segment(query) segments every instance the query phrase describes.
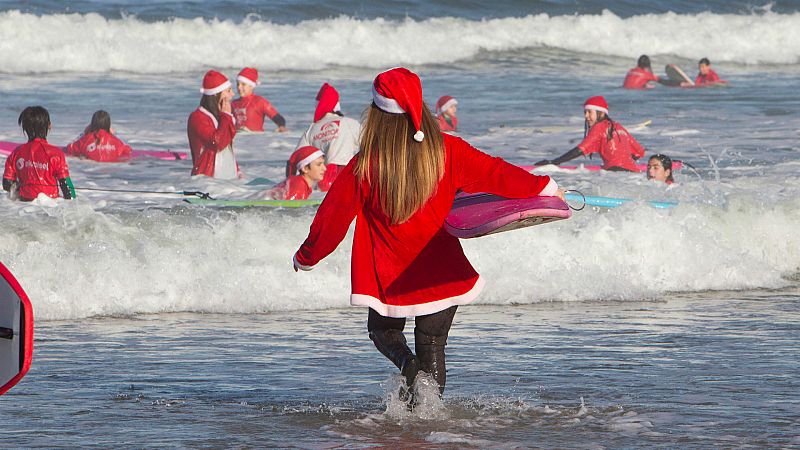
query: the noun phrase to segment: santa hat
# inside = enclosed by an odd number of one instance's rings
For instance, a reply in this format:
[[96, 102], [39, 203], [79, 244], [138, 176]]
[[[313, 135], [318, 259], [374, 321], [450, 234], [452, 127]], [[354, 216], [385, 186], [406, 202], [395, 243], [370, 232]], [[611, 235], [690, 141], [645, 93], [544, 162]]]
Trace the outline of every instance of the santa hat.
[[305, 146], [297, 149], [290, 157], [287, 168], [287, 177], [301, 174], [301, 170], [312, 162], [320, 157], [324, 157], [324, 153], [316, 147], [310, 146]]
[[388, 70], [377, 75], [373, 83], [373, 101], [378, 108], [388, 113], [399, 114], [405, 113], [409, 115], [416, 132], [413, 137], [416, 142], [423, 142], [424, 134], [421, 130], [421, 123], [423, 103], [421, 82], [418, 76], [406, 68], [399, 67]]
[[451, 107], [458, 104], [457, 100], [450, 96], [445, 95], [440, 98], [439, 99], [436, 104], [436, 108], [437, 114], [442, 114]]
[[316, 97], [318, 103], [314, 115], [314, 122], [318, 121], [329, 112], [340, 111], [339, 94], [337, 90], [328, 83], [324, 83], [320, 89]]
[[210, 70], [204, 75], [202, 86], [200, 92], [205, 95], [214, 95], [219, 93], [232, 86], [231, 85], [230, 81], [222, 74], [214, 70]]
[[255, 68], [245, 67], [239, 73], [237, 77], [237, 81], [254, 87], [261, 83], [258, 80], [258, 73]]
[[603, 112], [608, 115], [609, 113], [608, 105], [604, 97], [600, 96], [595, 96], [586, 100], [584, 104], [584, 110], [593, 110]]

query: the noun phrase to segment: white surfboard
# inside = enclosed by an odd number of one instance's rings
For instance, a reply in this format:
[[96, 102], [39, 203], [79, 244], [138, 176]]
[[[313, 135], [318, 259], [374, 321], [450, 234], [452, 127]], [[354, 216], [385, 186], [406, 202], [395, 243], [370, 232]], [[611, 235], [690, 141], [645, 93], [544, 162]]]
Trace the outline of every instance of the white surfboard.
[[27, 296], [17, 281], [4, 265], [0, 262], [0, 395], [2, 395], [21, 380], [27, 372], [31, 364], [33, 347], [33, 313], [31, 304]]

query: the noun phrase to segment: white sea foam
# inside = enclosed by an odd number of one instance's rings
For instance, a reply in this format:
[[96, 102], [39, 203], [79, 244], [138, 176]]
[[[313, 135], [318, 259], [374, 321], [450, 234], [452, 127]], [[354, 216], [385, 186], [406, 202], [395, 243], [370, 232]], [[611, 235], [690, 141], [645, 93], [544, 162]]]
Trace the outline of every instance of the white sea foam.
[[317, 70], [336, 65], [377, 68], [400, 64], [411, 65], [446, 63], [473, 58], [483, 51], [493, 52], [545, 47], [569, 51], [636, 58], [641, 53], [672, 55], [693, 59], [709, 55], [714, 61], [746, 63], [798, 64], [800, 58], [800, 13], [787, 14], [767, 13], [744, 15], [703, 13], [699, 14], [651, 14], [622, 18], [608, 11], [598, 15], [551, 16], [544, 14], [476, 21], [449, 17], [413, 20], [360, 19], [346, 16], [288, 24], [279, 24], [252, 18], [242, 21], [173, 18], [168, 21], [146, 22], [130, 15], [121, 19], [108, 19], [96, 14], [52, 14], [39, 16], [17, 11], [0, 12], [0, 71], [11, 73], [33, 73], [68, 71], [85, 72], [123, 71], [137, 73], [166, 73], [201, 70], [209, 67], [236, 68], [247, 65], [274, 70]]
[[[52, 207], [18, 206], [3, 198], [5, 232], [0, 237], [0, 257], [18, 277], [34, 303], [37, 317], [44, 319], [70, 319], [90, 316], [185, 311], [240, 313], [345, 307], [349, 298], [350, 237], [311, 273], [293, 273], [290, 258], [305, 236], [314, 210], [229, 212], [168, 210], [130, 211], [111, 213], [94, 210], [83, 201]], [[783, 277], [796, 274], [800, 267], [800, 237], [793, 231], [800, 220], [800, 203], [796, 200], [767, 205], [743, 198], [723, 208], [683, 204], [671, 211], [657, 211], [641, 203], [603, 212], [583, 211], [568, 221], [464, 242], [467, 254], [489, 283], [479, 301], [496, 304], [597, 299], [639, 300], [671, 291], [776, 287], [788, 283]]]

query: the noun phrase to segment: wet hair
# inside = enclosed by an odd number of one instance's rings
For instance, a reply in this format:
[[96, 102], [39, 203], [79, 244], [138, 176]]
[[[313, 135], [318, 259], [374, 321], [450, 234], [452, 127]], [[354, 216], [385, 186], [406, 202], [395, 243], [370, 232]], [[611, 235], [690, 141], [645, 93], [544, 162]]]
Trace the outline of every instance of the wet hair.
[[638, 60], [637, 63], [637, 67], [647, 69], [652, 71], [650, 59], [647, 55], [641, 55]]
[[222, 92], [216, 94], [212, 95], [204, 95], [201, 97], [200, 106], [207, 110], [209, 112], [219, 121], [220, 115], [219, 106], [219, 102]]
[[657, 159], [662, 165], [665, 170], [669, 170], [670, 172], [666, 180], [668, 182], [674, 182], [672, 167], [672, 162], [671, 158], [663, 154], [656, 154], [651, 156], [649, 160]]
[[111, 124], [111, 119], [109, 113], [103, 110], [97, 110], [93, 115], [89, 127], [89, 132], [95, 132], [100, 130], [104, 130], [110, 132]]
[[28, 137], [29, 141], [31, 141], [37, 138], [46, 139], [51, 123], [49, 113], [43, 106], [29, 106], [22, 111], [18, 119], [18, 124], [21, 126]]
[[708, 65], [710, 66], [711, 64], [708, 58], [704, 57], [705, 58], [700, 59], [698, 65]]

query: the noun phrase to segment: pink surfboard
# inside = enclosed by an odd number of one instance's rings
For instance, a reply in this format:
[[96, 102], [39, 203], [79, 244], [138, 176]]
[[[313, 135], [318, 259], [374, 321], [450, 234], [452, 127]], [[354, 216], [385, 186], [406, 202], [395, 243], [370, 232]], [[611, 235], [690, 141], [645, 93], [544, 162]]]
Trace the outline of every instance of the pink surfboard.
[[[188, 153], [186, 152], [155, 150], [138, 150], [134, 149], [132, 152], [132, 158], [153, 158], [165, 160], [183, 160], [188, 158]], [[0, 141], [0, 154], [8, 155], [22, 143], [4, 141]], [[65, 147], [60, 147], [63, 152]]]
[[33, 350], [33, 312], [31, 303], [23, 289], [8, 269], [0, 262], [0, 395], [4, 394], [22, 379], [28, 371], [31, 365]]
[[[559, 165], [558, 168], [562, 170], [577, 170], [598, 171], [602, 170], [602, 165]], [[684, 166], [680, 160], [672, 160], [672, 170], [679, 170]], [[546, 167], [548, 166], [525, 165], [521, 165], [520, 167], [529, 172], [541, 167]], [[641, 172], [645, 172], [647, 169], [647, 164], [636, 164], [636, 168]]]
[[478, 237], [551, 222], [571, 217], [571, 212], [567, 204], [557, 197], [540, 196], [523, 199], [510, 199], [489, 194], [481, 194], [461, 195], [456, 197], [451, 210], [445, 221], [445, 228], [447, 232], [456, 237], [464, 239]]

